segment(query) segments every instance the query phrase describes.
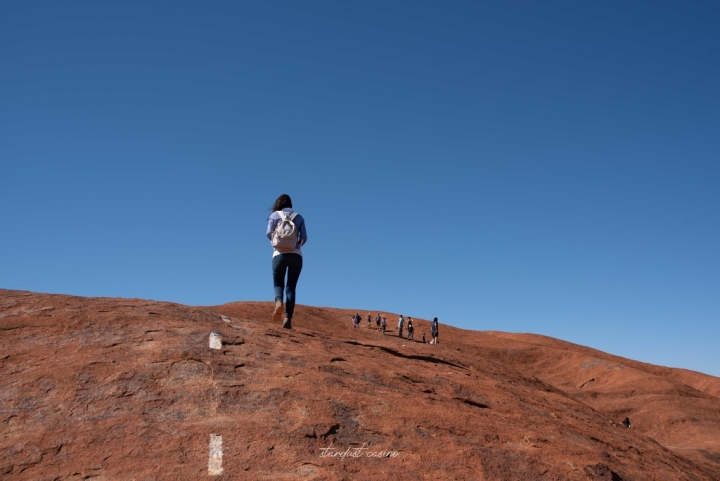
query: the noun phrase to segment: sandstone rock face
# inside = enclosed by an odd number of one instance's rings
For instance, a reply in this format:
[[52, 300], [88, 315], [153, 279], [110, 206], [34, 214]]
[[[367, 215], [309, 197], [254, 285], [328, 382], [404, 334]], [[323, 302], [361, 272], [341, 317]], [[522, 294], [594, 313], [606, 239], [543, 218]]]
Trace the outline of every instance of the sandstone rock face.
[[[271, 322], [272, 303], [244, 302], [212, 307], [196, 307], [133, 299], [89, 298], [0, 290], [0, 478], [15, 480], [190, 480], [194, 479], [437, 480], [720, 480], [720, 379], [697, 373], [648, 365], [541, 336], [466, 331], [441, 325], [439, 347], [398, 338], [394, 329], [398, 315], [388, 313], [388, 335], [362, 325], [353, 330], [350, 310], [298, 306], [291, 331]], [[430, 332], [428, 321], [414, 319], [416, 339]], [[211, 333], [219, 334], [220, 349], [210, 348]], [[628, 430], [619, 424], [627, 415], [632, 423]]]

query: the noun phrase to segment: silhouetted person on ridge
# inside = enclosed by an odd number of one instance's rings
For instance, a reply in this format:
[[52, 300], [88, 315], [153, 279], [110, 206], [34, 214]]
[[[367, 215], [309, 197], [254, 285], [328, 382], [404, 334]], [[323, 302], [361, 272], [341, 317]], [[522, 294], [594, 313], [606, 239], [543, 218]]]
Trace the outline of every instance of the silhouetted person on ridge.
[[[305, 222], [301, 215], [293, 211], [291, 197], [286, 194], [281, 194], [276, 200], [271, 209], [272, 213], [268, 219], [267, 236], [270, 240], [273, 247], [272, 267], [275, 299], [275, 305], [272, 320], [276, 322], [282, 318], [284, 306], [284, 315], [283, 328], [291, 329], [291, 321], [294, 311], [296, 286], [302, 269], [303, 263], [301, 248], [307, 241]], [[285, 295], [285, 302], [283, 302], [283, 290]], [[287, 285], [285, 280], [287, 274]]]
[[429, 344], [438, 345], [438, 320], [436, 316], [432, 321], [431, 326], [431, 333], [432, 339]]

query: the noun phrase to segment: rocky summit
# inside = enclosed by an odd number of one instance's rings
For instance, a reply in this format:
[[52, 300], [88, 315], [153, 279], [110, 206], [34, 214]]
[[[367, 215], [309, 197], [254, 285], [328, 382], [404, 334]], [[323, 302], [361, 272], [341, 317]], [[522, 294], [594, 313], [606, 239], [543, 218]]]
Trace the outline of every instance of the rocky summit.
[[135, 299], [91, 298], [0, 290], [0, 478], [4, 480], [404, 480], [719, 481], [720, 475], [720, 379], [691, 371], [658, 367], [542, 336], [460, 330], [440, 323], [438, 347], [420, 342], [423, 332], [429, 341], [429, 321], [415, 318], [415, 341], [397, 337], [397, 313], [379, 312], [389, 320], [386, 335], [366, 323], [367, 310], [358, 311], [363, 318], [359, 329], [352, 328], [351, 315], [357, 311], [298, 305], [291, 331], [271, 321], [271, 302], [240, 302], [207, 308]]

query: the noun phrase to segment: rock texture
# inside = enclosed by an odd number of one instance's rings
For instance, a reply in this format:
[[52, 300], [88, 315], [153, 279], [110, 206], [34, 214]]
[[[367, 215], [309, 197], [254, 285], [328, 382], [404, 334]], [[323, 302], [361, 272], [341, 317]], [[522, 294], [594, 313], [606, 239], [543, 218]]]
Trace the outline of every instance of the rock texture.
[[[212, 307], [196, 307], [133, 299], [89, 298], [0, 290], [0, 478], [15, 480], [187, 480], [195, 479], [438, 480], [720, 480], [720, 379], [694, 372], [652, 366], [541, 336], [467, 331], [441, 325], [439, 347], [398, 338], [394, 329], [398, 316], [386, 312], [390, 329], [386, 336], [366, 325], [353, 330], [349, 310], [298, 306], [291, 331], [270, 322], [271, 303], [245, 302]], [[416, 338], [430, 334], [429, 322], [415, 319]], [[210, 332], [221, 334], [221, 349], [209, 348]], [[632, 421], [629, 430], [619, 424], [627, 416]]]

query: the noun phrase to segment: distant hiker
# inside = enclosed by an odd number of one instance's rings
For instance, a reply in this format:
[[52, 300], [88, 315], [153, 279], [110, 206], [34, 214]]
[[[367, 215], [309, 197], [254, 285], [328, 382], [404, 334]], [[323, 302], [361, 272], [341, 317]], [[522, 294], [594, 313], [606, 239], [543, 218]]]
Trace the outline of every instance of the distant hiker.
[[353, 317], [353, 327], [355, 328], [359, 328], [359, 326], [361, 319], [358, 313], [356, 311], [356, 313]]
[[[276, 322], [281, 320], [284, 306], [284, 315], [283, 328], [292, 329], [291, 322], [294, 311], [296, 286], [302, 269], [303, 263], [301, 248], [307, 241], [305, 221], [299, 213], [293, 211], [291, 197], [286, 194], [282, 194], [276, 200], [272, 207], [272, 212], [269, 218], [266, 235], [270, 240], [273, 247], [272, 267], [275, 299], [275, 307], [273, 313], [272, 320]], [[283, 290], [285, 295], [285, 303], [283, 303]], [[287, 284], [284, 282], [287, 274]]]
[[375, 320], [376, 324], [378, 330], [380, 330], [381, 318], [379, 314], [379, 312], [376, 316]]
[[430, 344], [437, 345], [439, 344], [438, 337], [438, 320], [436, 316], [432, 321], [431, 326], [431, 333], [432, 339], [430, 343]]
[[413, 340], [413, 334], [414, 330], [411, 317], [408, 317], [408, 321], [407, 328], [408, 335], [407, 339], [409, 340]]
[[383, 317], [381, 322], [381, 326], [382, 332], [384, 335], [386, 331], [387, 322], [386, 324], [386, 319], [387, 318]]
[[422, 343], [426, 343], [426, 337], [424, 332], [423, 331], [422, 338]]
[[397, 326], [399, 333], [399, 337], [402, 337], [404, 324], [404, 320], [402, 315], [401, 314], [398, 320], [398, 326]]
[[629, 428], [630, 426], [630, 422], [629, 417], [627, 417], [622, 421], [622, 424], [625, 428]]
[[371, 322], [372, 318], [370, 313], [368, 313], [367, 316], [367, 321], [368, 329], [372, 328], [371, 327]]

